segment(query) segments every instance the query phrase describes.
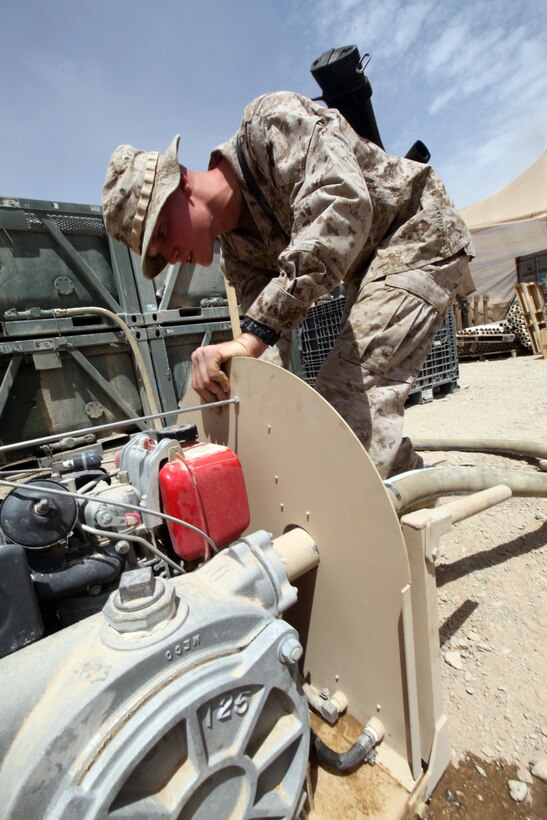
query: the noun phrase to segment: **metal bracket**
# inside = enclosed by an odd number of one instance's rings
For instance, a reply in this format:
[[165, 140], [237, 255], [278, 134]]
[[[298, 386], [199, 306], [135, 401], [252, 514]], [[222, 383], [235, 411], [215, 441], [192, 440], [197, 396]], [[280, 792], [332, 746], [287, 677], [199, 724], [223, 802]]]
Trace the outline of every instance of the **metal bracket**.
[[333, 724], [337, 721], [342, 713], [345, 712], [348, 706], [348, 701], [345, 695], [340, 691], [336, 691], [331, 695], [328, 689], [319, 690], [310, 684], [304, 682], [303, 689], [311, 708], [323, 717], [328, 723]]

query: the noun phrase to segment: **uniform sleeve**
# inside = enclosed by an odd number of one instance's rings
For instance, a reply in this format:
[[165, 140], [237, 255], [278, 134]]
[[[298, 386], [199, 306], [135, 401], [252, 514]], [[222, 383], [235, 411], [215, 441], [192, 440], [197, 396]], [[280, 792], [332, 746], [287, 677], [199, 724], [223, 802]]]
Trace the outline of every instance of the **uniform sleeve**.
[[[327, 111], [324, 117], [318, 118], [309, 140], [304, 146], [305, 158], [299, 178], [292, 185], [290, 197], [291, 235], [289, 244], [279, 257], [278, 275], [270, 279], [247, 311], [247, 315], [280, 333], [291, 329], [303, 320], [310, 305], [321, 296], [333, 290], [350, 270], [370, 231], [372, 212], [371, 200], [365, 180], [346, 136], [342, 131], [338, 117]], [[291, 150], [289, 134], [282, 149], [284, 154]], [[296, 151], [303, 147], [297, 143]], [[281, 187], [285, 181], [279, 180]]]

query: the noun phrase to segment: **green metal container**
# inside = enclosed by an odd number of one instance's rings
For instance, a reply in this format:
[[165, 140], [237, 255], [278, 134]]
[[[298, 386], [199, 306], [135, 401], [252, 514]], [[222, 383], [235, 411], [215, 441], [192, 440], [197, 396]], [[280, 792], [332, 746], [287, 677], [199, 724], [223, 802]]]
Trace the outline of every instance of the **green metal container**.
[[112, 240], [106, 235], [100, 207], [32, 200], [0, 198], [0, 334], [5, 337], [16, 338], [62, 333], [86, 332], [112, 326], [108, 319], [93, 314], [61, 319], [51, 318], [51, 309], [95, 306], [115, 312], [130, 325], [143, 324], [129, 251], [125, 246]]
[[[96, 333], [0, 342], [0, 396], [1, 444], [8, 444], [92, 427], [132, 418], [151, 412], [144, 389], [129, 346], [121, 332], [100, 332]], [[153, 371], [146, 334], [141, 331], [136, 332], [143, 337], [137, 341], [149, 374]], [[17, 457], [41, 455], [30, 447], [17, 452]], [[148, 429], [145, 424], [140, 423], [124, 430]], [[98, 433], [98, 438], [112, 434]]]
[[208, 267], [180, 264], [167, 266], [154, 281], [146, 280], [141, 271], [141, 259], [137, 254], [131, 253], [136, 285], [140, 302], [140, 308], [146, 325], [163, 324], [161, 325], [229, 318], [225, 281], [220, 269], [220, 243], [216, 239], [212, 264]]

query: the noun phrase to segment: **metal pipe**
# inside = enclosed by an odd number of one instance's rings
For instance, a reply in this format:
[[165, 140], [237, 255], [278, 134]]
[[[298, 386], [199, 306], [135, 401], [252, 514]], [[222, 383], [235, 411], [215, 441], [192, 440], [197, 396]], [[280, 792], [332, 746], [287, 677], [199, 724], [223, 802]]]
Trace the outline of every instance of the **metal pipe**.
[[140, 544], [150, 551], [157, 557], [166, 563], [179, 574], [185, 574], [185, 570], [169, 558], [145, 539], [139, 536], [132, 534], [101, 530], [84, 524], [80, 528], [87, 533], [100, 537], [109, 538], [113, 540], [121, 540], [128, 541]]
[[444, 513], [450, 515], [452, 523], [457, 523], [508, 499], [512, 497], [512, 490], [506, 485], [500, 484], [487, 489], [456, 500], [443, 505], [442, 509]]
[[229, 399], [184, 408], [180, 408], [170, 411], [146, 415], [104, 424], [78, 430], [70, 431], [15, 443], [0, 446], [0, 453], [16, 450], [28, 446], [36, 446], [71, 437], [80, 436], [91, 433], [95, 433], [108, 430], [115, 430], [125, 427], [132, 426], [140, 422], [151, 420], [158, 418], [219, 407], [232, 404], [239, 404], [239, 398], [235, 396]]
[[433, 467], [404, 473], [386, 480], [383, 482], [390, 495], [390, 499], [396, 511], [400, 515], [419, 502], [423, 503], [444, 495], [477, 492], [502, 484], [507, 485], [515, 496], [528, 497], [547, 497], [547, 475], [530, 472], [484, 468], [450, 467]]
[[[131, 349], [138, 369], [142, 379], [145, 392], [149, 403], [149, 407], [153, 414], [159, 414], [159, 408], [156, 402], [154, 391], [143, 357], [139, 349], [137, 341], [134, 336], [129, 327], [116, 313], [108, 309], [95, 306], [85, 306], [87, 307], [64, 308], [54, 308], [52, 312], [55, 317], [73, 316], [84, 315], [92, 313], [104, 316], [116, 324], [124, 334]], [[159, 429], [163, 428], [159, 416], [157, 416], [155, 426]]]
[[34, 475], [38, 473], [44, 472], [51, 473], [51, 469], [48, 467], [39, 468], [34, 466], [33, 468], [17, 469], [10, 470], [0, 469], [0, 476], [10, 476], [14, 477], [19, 475], [24, 476], [28, 474]]
[[314, 540], [306, 531], [299, 527], [295, 527], [272, 541], [275, 550], [281, 558], [290, 581], [295, 580], [318, 565], [320, 559], [318, 549]]
[[229, 283], [227, 279], [225, 279], [225, 287], [228, 304], [230, 320], [233, 338], [236, 339], [241, 333], [241, 327], [239, 313], [239, 309], [236, 292], [234, 286]]

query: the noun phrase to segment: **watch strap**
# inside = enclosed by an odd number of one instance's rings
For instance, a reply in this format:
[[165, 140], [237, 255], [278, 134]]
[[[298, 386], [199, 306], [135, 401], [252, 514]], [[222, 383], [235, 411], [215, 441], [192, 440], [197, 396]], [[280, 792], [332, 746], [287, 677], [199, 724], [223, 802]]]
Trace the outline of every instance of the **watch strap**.
[[270, 346], [274, 345], [280, 338], [280, 334], [265, 325], [245, 316], [241, 326], [243, 332], [251, 332], [265, 343]]

